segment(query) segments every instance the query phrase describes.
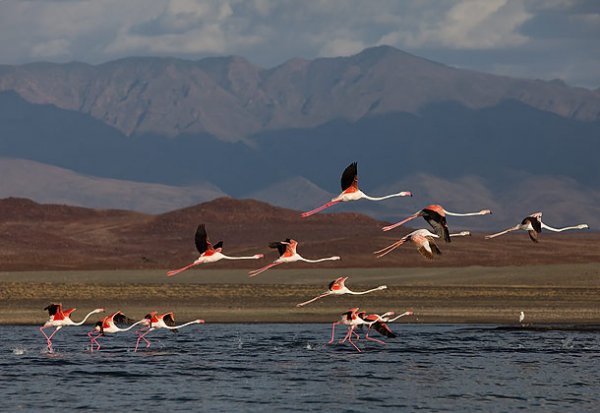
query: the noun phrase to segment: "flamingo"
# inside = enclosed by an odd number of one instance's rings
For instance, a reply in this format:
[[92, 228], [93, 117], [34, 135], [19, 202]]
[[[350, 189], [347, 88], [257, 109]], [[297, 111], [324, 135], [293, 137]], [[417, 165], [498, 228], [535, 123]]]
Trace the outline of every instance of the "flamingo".
[[[406, 235], [394, 243], [380, 250], [374, 252], [374, 254], [378, 254], [376, 258], [381, 258], [396, 249], [409, 240], [413, 242], [417, 245], [418, 252], [426, 258], [431, 260], [434, 258], [434, 254], [440, 255], [442, 254], [433, 239], [440, 237], [436, 234], [431, 233], [428, 229], [418, 229]], [[453, 234], [449, 234], [450, 237], [465, 236], [470, 236], [471, 234], [468, 230]]]
[[586, 224], [582, 224], [561, 228], [554, 228], [549, 226], [542, 222], [542, 212], [536, 212], [524, 218], [521, 223], [498, 233], [485, 236], [485, 239], [491, 239], [504, 234], [517, 230], [523, 230], [527, 231], [531, 240], [536, 243], [538, 242], [538, 236], [542, 231], [544, 229], [555, 232], [560, 232], [573, 229], [587, 229], [590, 227]]
[[155, 310], [144, 317], [146, 321], [144, 324], [148, 329], [144, 332], [139, 333], [134, 352], [136, 353], [141, 339], [147, 343], [146, 348], [150, 347], [150, 342], [144, 336], [157, 329], [168, 329], [175, 333], [181, 328], [194, 324], [204, 324], [205, 321], [201, 319], [194, 320], [185, 324], [175, 325], [174, 313], [171, 312], [160, 315]]
[[340, 320], [332, 324], [332, 330], [331, 339], [327, 344], [332, 344], [334, 340], [335, 332], [335, 326], [341, 324], [349, 326], [348, 332], [347, 333], [343, 340], [340, 340], [340, 344], [348, 340], [353, 347], [359, 352], [362, 352], [355, 344], [352, 340], [352, 334], [356, 334], [355, 331], [356, 327], [363, 324], [368, 324], [365, 320], [358, 316], [358, 308], [353, 308], [342, 314]]
[[522, 325], [525, 318], [525, 315], [523, 311], [521, 311], [519, 317], [519, 323]]
[[382, 228], [383, 231], [388, 231], [402, 225], [407, 222], [419, 217], [423, 217], [431, 226], [437, 235], [442, 238], [447, 242], [451, 242], [451, 240], [446, 220], [446, 215], [451, 216], [474, 216], [492, 214], [491, 210], [485, 209], [478, 212], [466, 213], [456, 213], [447, 211], [440, 205], [433, 204], [427, 206], [421, 210], [410, 216], [402, 221]]
[[[135, 322], [131, 319], [125, 316], [120, 310], [104, 318], [96, 323], [92, 331], [88, 332], [88, 336], [90, 339], [91, 344], [90, 349], [92, 353], [94, 350], [94, 344], [97, 345], [96, 351], [100, 350], [101, 346], [97, 339], [99, 337], [103, 336], [107, 333], [114, 334], [114, 333], [125, 332], [130, 330], [137, 325], [143, 323], [147, 323], [146, 318]], [[119, 327], [128, 324], [130, 324], [129, 327]], [[98, 333], [97, 335], [93, 335], [94, 331]]]
[[[49, 318], [41, 328], [39, 329], [46, 339], [47, 341], [47, 347], [50, 352], [52, 351], [52, 337], [61, 329], [66, 326], [78, 326], [83, 325], [90, 316], [97, 313], [104, 312], [105, 308], [98, 308], [93, 310], [84, 317], [82, 321], [76, 323], [70, 318], [71, 314], [77, 309], [74, 308], [63, 310], [61, 303], [53, 303], [44, 308], [45, 312], [47, 310], [49, 314]], [[48, 337], [43, 330], [50, 327], [56, 327], [53, 333]]]
[[365, 320], [372, 323], [368, 328], [365, 338], [368, 340], [379, 342], [385, 345], [385, 343], [379, 340], [371, 338], [369, 335], [371, 328], [373, 328], [381, 334], [387, 337], [391, 338], [395, 338], [396, 334], [392, 332], [387, 323], [393, 322], [402, 317], [407, 316], [414, 315], [412, 310], [407, 311], [394, 317], [395, 313], [393, 311], [384, 313], [383, 315], [373, 314], [367, 316], [361, 317]]
[[256, 254], [252, 256], [242, 256], [234, 257], [228, 256], [222, 253], [223, 242], [221, 240], [213, 246], [209, 241], [205, 226], [204, 224], [200, 224], [196, 230], [195, 239], [196, 247], [201, 256], [192, 263], [182, 268], [167, 272], [167, 276], [171, 277], [196, 265], [215, 262], [223, 259], [230, 260], [242, 260], [259, 259], [265, 256], [262, 254]]
[[346, 294], [357, 295], [361, 295], [380, 290], [386, 289], [388, 287], [386, 285], [382, 285], [375, 288], [364, 291], [359, 292], [355, 292], [350, 290], [345, 286], [345, 282], [349, 277], [340, 277], [335, 280], [329, 283], [328, 290], [316, 297], [303, 303], [297, 304], [297, 307], [301, 307], [315, 301], [325, 297], [329, 295], [341, 295]]
[[249, 276], [253, 277], [275, 266], [285, 263], [289, 263], [299, 261], [310, 263], [316, 263], [326, 261], [334, 261], [342, 259], [338, 256], [334, 256], [318, 259], [306, 259], [296, 252], [298, 242], [289, 238], [284, 241], [278, 242], [273, 242], [269, 244], [269, 248], [277, 249], [279, 253], [279, 258], [278, 258], [270, 264], [259, 269], [255, 270], [249, 272]]
[[361, 199], [365, 199], [373, 201], [379, 201], [395, 197], [413, 196], [411, 192], [405, 191], [381, 197], [371, 197], [359, 190], [358, 185], [357, 162], [353, 162], [345, 169], [341, 177], [341, 186], [342, 190], [341, 194], [334, 198], [329, 202], [319, 207], [307, 212], [302, 213], [300, 217], [305, 218], [315, 214], [338, 203], [343, 202], [355, 201]]

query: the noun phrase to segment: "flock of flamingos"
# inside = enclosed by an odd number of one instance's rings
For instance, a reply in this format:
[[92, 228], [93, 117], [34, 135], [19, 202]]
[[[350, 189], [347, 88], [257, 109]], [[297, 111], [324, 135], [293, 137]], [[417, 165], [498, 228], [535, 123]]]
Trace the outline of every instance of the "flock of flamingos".
[[[382, 228], [383, 231], [389, 231], [422, 216], [434, 232], [427, 229], [416, 229], [390, 245], [373, 253], [379, 258], [388, 254], [408, 241], [413, 242], [422, 256], [430, 260], [442, 253], [434, 240], [441, 239], [450, 243], [452, 237], [472, 235], [469, 231], [450, 233], [446, 219], [447, 215], [460, 217], [486, 215], [493, 213], [489, 209], [468, 213], [455, 213], [447, 211], [440, 205], [429, 205], [400, 222]], [[199, 319], [180, 325], [175, 325], [174, 313], [159, 314], [153, 311], [138, 321], [132, 320], [119, 311], [99, 320], [88, 334], [90, 341], [90, 352], [100, 350], [101, 345], [97, 338], [105, 335], [128, 331], [139, 325], [135, 349], [136, 353], [142, 339], [148, 348], [151, 344], [146, 335], [157, 329], [167, 329], [173, 331], [194, 324], [203, 324], [204, 320]], [[336, 325], [348, 326], [347, 333], [339, 343], [349, 342], [356, 350], [361, 351], [353, 341], [353, 337], [360, 338], [356, 329], [363, 326], [367, 329], [365, 339], [383, 344], [385, 342], [368, 336], [372, 328], [385, 337], [396, 337], [387, 324], [405, 316], [412, 315], [412, 311], [408, 311], [396, 316], [394, 312], [388, 312], [381, 315], [359, 312], [357, 308], [353, 308], [341, 315], [340, 320], [333, 323], [330, 344], [334, 342]], [[304, 219], [339, 203], [365, 199], [373, 201], [379, 201], [395, 197], [413, 196], [411, 192], [406, 191], [381, 197], [371, 197], [362, 192], [358, 187], [357, 163], [353, 162], [345, 169], [341, 177], [342, 193], [322, 206], [301, 214]], [[200, 256], [190, 264], [167, 273], [170, 277], [197, 265], [215, 262], [223, 259], [236, 260], [261, 259], [263, 254], [233, 257], [222, 253], [222, 242], [211, 245], [205, 227], [202, 223], [197, 229], [195, 236], [195, 243]], [[102, 308], [96, 309], [86, 315], [82, 321], [76, 323], [70, 317], [74, 309], [63, 309], [61, 304], [50, 304], [46, 309], [49, 314], [49, 319], [40, 329], [47, 341], [48, 352], [52, 352], [52, 338], [62, 327], [83, 325], [91, 315], [106, 311]], [[289, 238], [283, 241], [269, 243], [269, 247], [277, 250], [280, 256], [271, 263], [261, 268], [249, 272], [249, 276], [253, 277], [278, 265], [299, 261], [311, 263], [339, 260], [339, 256], [314, 259], [306, 259], [296, 252], [298, 242]], [[522, 230], [527, 231], [531, 240], [537, 243], [539, 235], [543, 229], [558, 232], [574, 229], [586, 229], [590, 227], [586, 224], [554, 229], [542, 222], [542, 212], [536, 212], [524, 218], [521, 223], [497, 233], [485, 236], [485, 239], [491, 239], [513, 231]], [[340, 295], [347, 294], [360, 295], [386, 289], [385, 285], [364, 291], [356, 292], [346, 288], [345, 283], [348, 277], [340, 277], [328, 284], [328, 290], [313, 298], [296, 306], [301, 307], [330, 295]], [[51, 327], [56, 328], [49, 337], [44, 330]]]

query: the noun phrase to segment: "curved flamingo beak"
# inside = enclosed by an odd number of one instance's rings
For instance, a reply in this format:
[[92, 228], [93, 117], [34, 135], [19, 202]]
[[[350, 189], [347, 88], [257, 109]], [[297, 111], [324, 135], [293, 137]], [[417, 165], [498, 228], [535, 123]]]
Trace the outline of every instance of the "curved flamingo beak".
[[204, 324], [205, 322], [204, 320], [200, 319], [199, 319], [195, 321], [199, 324]]

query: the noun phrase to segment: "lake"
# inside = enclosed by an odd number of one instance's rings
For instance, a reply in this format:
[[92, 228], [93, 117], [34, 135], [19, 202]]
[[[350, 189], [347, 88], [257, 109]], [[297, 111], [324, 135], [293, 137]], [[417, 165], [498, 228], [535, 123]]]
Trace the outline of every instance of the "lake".
[[[88, 326], [63, 328], [54, 338], [54, 353], [46, 352], [44, 339], [35, 326], [0, 326], [0, 394], [4, 412], [78, 410], [86, 411], [203, 411], [220, 412], [243, 411], [330, 411], [363, 412], [378, 409], [437, 412], [450, 411], [470, 412], [553, 411], [598, 411], [600, 383], [600, 329], [588, 328], [541, 329], [484, 325], [392, 325], [399, 336], [383, 345], [359, 339], [360, 354], [348, 344], [327, 345], [331, 329], [330, 324], [205, 324], [188, 327], [176, 334], [161, 330], [148, 334], [153, 346], [134, 353], [135, 335], [131, 332], [103, 338], [101, 351], [89, 353]], [[344, 328], [338, 328], [338, 338], [343, 336]]]

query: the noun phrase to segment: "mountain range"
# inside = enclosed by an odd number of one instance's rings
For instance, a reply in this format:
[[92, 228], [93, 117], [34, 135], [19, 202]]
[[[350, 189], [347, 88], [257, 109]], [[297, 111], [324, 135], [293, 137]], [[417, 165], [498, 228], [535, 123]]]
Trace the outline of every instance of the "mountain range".
[[554, 81], [515, 79], [446, 66], [386, 46], [371, 48], [353, 56], [310, 60], [294, 59], [272, 69], [259, 68], [241, 57], [210, 58], [193, 61], [165, 58], [127, 58], [99, 65], [35, 63], [18, 66], [0, 66], [0, 196], [24, 196], [39, 201], [94, 207], [131, 209], [154, 214], [227, 195], [238, 198], [254, 198], [294, 209], [310, 209], [339, 194], [339, 176], [347, 163], [359, 161], [360, 188], [374, 196], [405, 189], [415, 192], [415, 198], [335, 207], [339, 210], [365, 212], [382, 219], [394, 219], [435, 202], [458, 212], [490, 208], [498, 212], [488, 220], [473, 223], [474, 229], [488, 229], [502, 225], [512, 225], [529, 213], [542, 209], [550, 224], [563, 225], [585, 222], [597, 228], [600, 224], [600, 169], [596, 164], [600, 147], [600, 93]]

